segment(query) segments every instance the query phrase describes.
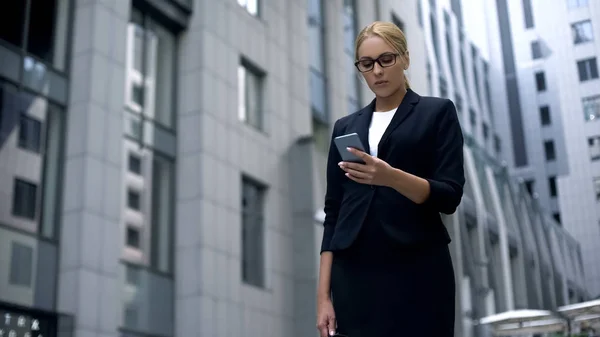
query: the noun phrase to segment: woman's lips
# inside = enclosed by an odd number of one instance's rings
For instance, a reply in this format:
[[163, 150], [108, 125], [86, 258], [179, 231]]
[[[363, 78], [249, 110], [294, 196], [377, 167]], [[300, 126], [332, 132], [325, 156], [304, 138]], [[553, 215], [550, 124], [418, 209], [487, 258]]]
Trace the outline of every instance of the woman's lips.
[[373, 84], [377, 86], [381, 85], [384, 85], [388, 83], [389, 82], [384, 80], [381, 80], [377, 81]]

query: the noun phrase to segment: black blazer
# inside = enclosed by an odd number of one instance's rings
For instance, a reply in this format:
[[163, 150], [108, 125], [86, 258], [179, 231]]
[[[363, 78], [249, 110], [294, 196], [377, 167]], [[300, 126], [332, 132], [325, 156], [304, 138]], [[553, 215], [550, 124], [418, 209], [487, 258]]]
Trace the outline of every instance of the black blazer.
[[382, 137], [378, 147], [378, 157], [394, 167], [428, 180], [430, 184], [430, 196], [423, 204], [417, 204], [391, 188], [361, 184], [348, 179], [338, 164], [342, 159], [333, 142], [334, 137], [354, 132], [358, 134], [365, 148], [369, 152], [368, 133], [371, 119], [375, 106], [375, 100], [357, 112], [337, 120], [334, 126], [328, 157], [327, 170], [327, 185], [324, 210], [325, 214], [324, 229], [321, 251], [334, 251], [349, 247], [356, 238], [369, 211], [373, 213], [382, 224], [385, 231], [401, 245], [447, 244], [451, 241], [447, 231], [441, 220], [440, 213], [451, 214], [456, 210], [462, 198], [465, 180], [463, 162], [463, 136], [454, 104], [448, 99], [421, 96], [409, 89]]

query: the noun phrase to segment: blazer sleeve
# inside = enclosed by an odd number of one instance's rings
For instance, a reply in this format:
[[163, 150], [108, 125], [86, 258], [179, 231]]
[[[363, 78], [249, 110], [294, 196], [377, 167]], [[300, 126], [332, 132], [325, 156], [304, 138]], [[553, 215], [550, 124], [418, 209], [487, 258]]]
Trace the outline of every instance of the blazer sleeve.
[[461, 128], [455, 107], [451, 100], [447, 100], [437, 121], [436, 130], [436, 141], [433, 164], [434, 166], [432, 176], [425, 179], [430, 183], [430, 194], [424, 205], [438, 212], [449, 214], [454, 213], [461, 201], [465, 182], [463, 146], [464, 140]]
[[339, 133], [339, 119], [334, 125], [328, 155], [326, 173], [327, 185], [324, 206], [325, 219], [323, 225], [324, 225], [324, 229], [321, 247], [321, 253], [325, 251], [329, 251], [331, 250], [330, 246], [337, 221], [339, 211], [343, 196], [343, 189], [342, 185], [344, 177], [343, 171], [339, 168], [338, 164], [342, 159], [334, 143], [334, 139]]

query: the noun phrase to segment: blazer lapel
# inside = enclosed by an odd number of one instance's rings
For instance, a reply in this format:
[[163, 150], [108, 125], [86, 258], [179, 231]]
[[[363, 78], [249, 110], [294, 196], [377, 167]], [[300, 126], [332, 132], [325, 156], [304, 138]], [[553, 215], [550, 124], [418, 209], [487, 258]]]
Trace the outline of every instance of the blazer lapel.
[[416, 93], [410, 89], [408, 89], [400, 105], [397, 109], [390, 123], [386, 129], [379, 143], [378, 149], [379, 157], [381, 157], [382, 149], [389, 137], [392, 132], [409, 116], [412, 111], [414, 106], [419, 102], [420, 96]]
[[375, 99], [373, 99], [371, 103], [359, 111], [357, 117], [357, 121], [356, 125], [357, 127], [357, 133], [362, 143], [365, 148], [365, 152], [370, 155], [369, 134], [369, 129], [373, 112], [375, 108]]

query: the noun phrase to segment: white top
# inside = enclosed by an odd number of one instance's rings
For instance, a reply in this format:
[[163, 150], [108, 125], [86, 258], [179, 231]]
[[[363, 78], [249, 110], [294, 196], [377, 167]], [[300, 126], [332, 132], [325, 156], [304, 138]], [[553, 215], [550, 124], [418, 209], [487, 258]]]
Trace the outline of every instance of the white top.
[[397, 109], [396, 107], [392, 110], [383, 112], [373, 112], [373, 113], [369, 130], [369, 140], [370, 154], [376, 157], [378, 154], [378, 146], [381, 139], [385, 131], [389, 125]]

